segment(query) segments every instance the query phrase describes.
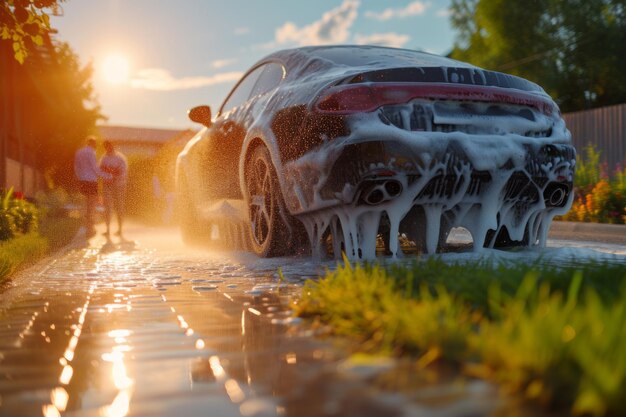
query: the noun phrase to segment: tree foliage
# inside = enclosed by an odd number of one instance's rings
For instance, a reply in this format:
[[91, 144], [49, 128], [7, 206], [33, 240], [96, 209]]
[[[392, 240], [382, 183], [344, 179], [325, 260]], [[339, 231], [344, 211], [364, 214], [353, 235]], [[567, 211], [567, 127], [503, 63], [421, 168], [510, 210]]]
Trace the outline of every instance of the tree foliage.
[[13, 41], [12, 42], [15, 59], [22, 64], [23, 64], [30, 50], [36, 45], [42, 46], [44, 40], [42, 35], [51, 29], [47, 10], [55, 14], [60, 7], [60, 2], [65, 0], [2, 0], [0, 3], [0, 39]]
[[68, 43], [62, 42], [55, 42], [56, 62], [54, 66], [45, 70], [49, 81], [45, 85], [49, 90], [48, 95], [56, 97], [57, 102], [55, 106], [46, 106], [46, 118], [39, 117], [34, 123], [41, 123], [44, 130], [40, 143], [38, 159], [42, 165], [49, 179], [56, 185], [68, 186], [73, 180], [73, 156], [76, 149], [80, 147], [86, 136], [94, 132], [97, 121], [107, 119], [101, 113], [101, 108], [96, 98], [91, 80], [93, 72], [93, 68], [91, 63], [81, 66], [79, 59]]
[[623, 50], [626, 43], [626, 0], [533, 0], [512, 2], [504, 0], [452, 0], [451, 23], [458, 32], [451, 57], [469, 62], [484, 68], [506, 72], [526, 78], [538, 83], [555, 98], [563, 111], [572, 111], [626, 102], [626, 55]]
[[21, 65], [20, 70], [13, 73], [9, 100], [22, 104], [24, 111], [16, 111], [15, 117], [20, 117], [21, 133], [20, 140], [33, 146], [34, 160], [39, 168], [45, 173], [50, 185], [72, 186], [73, 179], [73, 154], [87, 135], [94, 132], [97, 121], [105, 118], [96, 99], [91, 81], [93, 70], [91, 62], [82, 67], [79, 58], [68, 44], [51, 38], [49, 15], [58, 13], [63, 0], [0, 0], [0, 42], [11, 44], [14, 57]]

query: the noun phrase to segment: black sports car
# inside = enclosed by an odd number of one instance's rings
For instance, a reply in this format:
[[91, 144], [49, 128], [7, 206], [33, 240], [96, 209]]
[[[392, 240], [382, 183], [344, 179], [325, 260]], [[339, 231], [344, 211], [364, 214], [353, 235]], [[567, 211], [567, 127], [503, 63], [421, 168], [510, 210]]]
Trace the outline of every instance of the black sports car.
[[518, 77], [482, 69], [455, 60], [411, 50], [369, 46], [317, 46], [274, 52], [254, 65], [234, 87], [213, 119], [209, 106], [191, 108], [189, 118], [206, 126], [182, 150], [177, 161], [177, 186], [183, 212], [181, 226], [184, 237], [190, 239], [203, 235], [230, 241], [265, 257], [287, 254], [309, 246], [315, 256], [321, 254], [332, 241], [335, 256], [344, 251], [350, 259], [376, 257], [377, 242], [384, 242], [385, 250], [394, 256], [400, 255], [399, 235], [414, 243], [418, 249], [432, 253], [445, 246], [448, 233], [454, 227], [465, 227], [472, 235], [474, 248], [543, 245], [553, 216], [566, 213], [570, 207], [576, 154], [557, 105], [538, 85]]

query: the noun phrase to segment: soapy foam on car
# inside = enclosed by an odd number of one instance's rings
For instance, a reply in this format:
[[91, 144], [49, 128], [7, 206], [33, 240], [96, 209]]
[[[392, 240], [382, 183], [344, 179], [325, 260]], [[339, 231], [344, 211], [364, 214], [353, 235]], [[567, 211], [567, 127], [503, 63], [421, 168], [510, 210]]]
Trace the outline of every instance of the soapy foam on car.
[[[434, 124], [451, 124], [460, 129], [454, 132], [412, 131], [401, 128], [410, 124], [410, 104], [400, 104], [402, 127], [382, 123], [377, 111], [351, 118], [350, 135], [326, 140], [315, 150], [309, 151], [302, 157], [282, 164], [268, 117], [249, 118], [250, 114], [274, 114], [278, 109], [309, 103], [310, 97], [320, 94], [331, 82], [377, 68], [388, 68], [390, 60], [399, 60], [398, 50], [376, 50], [376, 58], [363, 47], [351, 49], [337, 48], [338, 60], [328, 61], [318, 55], [303, 53], [283, 57], [292, 69], [282, 84], [295, 86], [266, 94], [259, 101], [251, 101], [236, 109], [230, 117], [240, 112], [248, 115], [244, 123], [249, 130], [243, 148], [257, 137], [267, 136], [266, 142], [278, 171], [283, 195], [290, 212], [298, 217], [306, 227], [314, 254], [319, 256], [324, 249], [322, 239], [328, 231], [332, 236], [335, 257], [340, 257], [342, 249], [350, 259], [376, 257], [376, 238], [383, 218], [388, 222], [389, 248], [394, 257], [401, 256], [398, 234], [402, 220], [416, 204], [424, 210], [425, 250], [430, 254], [436, 250], [443, 227], [463, 226], [472, 233], [475, 251], [482, 249], [488, 231], [506, 226], [512, 240], [521, 240], [526, 232], [531, 245], [544, 245], [546, 233], [553, 216], [566, 212], [571, 205], [573, 194], [562, 208], [546, 208], [542, 197], [520, 217], [515, 211], [515, 206], [503, 198], [504, 187], [514, 172], [525, 171], [526, 145], [570, 144], [570, 137], [555, 105], [551, 116], [534, 110], [533, 122], [523, 117], [494, 117], [487, 112], [488, 103], [472, 103], [473, 111], [469, 124], [467, 113], [460, 110], [459, 103], [439, 101], [427, 130]], [[346, 145], [386, 139], [391, 138], [407, 145], [419, 156], [420, 164], [415, 164], [421, 178], [411, 183], [399, 163], [392, 161], [363, 169], [363, 175], [374, 169], [388, 168], [397, 172], [395, 179], [402, 185], [403, 192], [396, 198], [376, 206], [355, 205], [354, 198], [358, 185], [348, 183], [334, 196], [323, 195], [321, 191], [329, 178], [331, 168]], [[475, 85], [486, 85], [486, 73], [481, 69], [450, 59], [403, 50], [400, 59], [405, 67], [439, 67], [449, 83], [469, 83], [457, 76], [453, 67], [471, 68], [471, 76], [480, 79]], [[419, 196], [425, 186], [437, 175], [445, 174], [448, 169], [454, 170], [460, 184], [447, 200]], [[575, 161], [556, 160], [537, 168], [552, 180], [564, 174], [572, 178]], [[488, 171], [492, 177], [488, 187], [472, 200], [469, 179], [472, 170]], [[457, 162], [451, 166], [445, 161], [433, 160], [433, 155], [439, 154], [452, 144], [461, 148], [467, 160]], [[528, 82], [526, 94], [550, 99], [540, 87]], [[244, 178], [243, 158], [240, 163], [240, 181]], [[515, 108], [506, 104], [497, 104], [505, 110]], [[247, 112], [252, 102], [256, 111]], [[543, 136], [541, 132], [548, 129], [552, 132]], [[297, 80], [289, 78], [298, 73]], [[538, 188], [540, 197], [544, 190]], [[511, 165], [503, 168], [509, 160]]]
[[[373, 112], [353, 118], [350, 136], [325, 143], [318, 149], [285, 166], [286, 178], [300, 178], [288, 184], [298, 202], [292, 207], [299, 207], [302, 214], [298, 216], [307, 229], [314, 255], [320, 256], [324, 249], [322, 239], [327, 230], [331, 232], [335, 256], [343, 250], [350, 259], [371, 259], [376, 257], [376, 239], [382, 215], [386, 215], [389, 222], [389, 249], [394, 257], [402, 255], [398, 241], [400, 223], [415, 204], [424, 209], [425, 247], [426, 253], [435, 253], [440, 238], [442, 219], [447, 220], [445, 227], [464, 227], [472, 234], [475, 252], [481, 250], [484, 245], [493, 246], [493, 240], [485, 242], [489, 230], [499, 231], [503, 227], [507, 228], [511, 240], [520, 241], [527, 235], [529, 246], [544, 246], [548, 229], [553, 217], [567, 212], [573, 199], [573, 192], [563, 207], [547, 209], [542, 196], [521, 214], [515, 211], [515, 201], [505, 201], [505, 187], [514, 172], [524, 171], [531, 178], [525, 167], [527, 151], [525, 145], [567, 144], [571, 139], [561, 118], [554, 117], [549, 123], [542, 115], [537, 116], [535, 128], [542, 129], [552, 125], [552, 135], [541, 138], [523, 136], [519, 133], [529, 129], [528, 120], [518, 117], [499, 117], [498, 131], [503, 133], [495, 134], [495, 128], [483, 134], [424, 132], [412, 132], [381, 123], [377, 113]], [[356, 205], [350, 199], [354, 194], [354, 184], [345, 184], [343, 192], [330, 199], [322, 198], [321, 190], [341, 149], [349, 144], [381, 139], [392, 138], [413, 148], [428, 163], [416, 164], [420, 175], [418, 180], [410, 184], [401, 167], [395, 165], [395, 161], [369, 168], [385, 168], [399, 173], [393, 178], [401, 183], [403, 191], [399, 197], [376, 206]], [[418, 197], [426, 185], [437, 175], [444, 173], [452, 168], [459, 184], [452, 195], [443, 202], [440, 198]], [[564, 174], [571, 182], [575, 160], [562, 160], [557, 157], [552, 162], [536, 167], [549, 180], [542, 187], [535, 183], [540, 197], [547, 184]], [[460, 145], [468, 161], [461, 161], [450, 167], [446, 160], [430, 163], [429, 158], [435, 149], [444, 149], [452, 143]], [[489, 172], [491, 180], [478, 198], [468, 198], [467, 192], [472, 169]], [[308, 171], [307, 178], [318, 179], [306, 193], [300, 187], [306, 180], [297, 174]], [[449, 113], [446, 121], [462, 125], [465, 117], [459, 107], [457, 120], [453, 120]], [[312, 192], [314, 197], [307, 199], [302, 196]], [[510, 166], [503, 168], [508, 161]]]

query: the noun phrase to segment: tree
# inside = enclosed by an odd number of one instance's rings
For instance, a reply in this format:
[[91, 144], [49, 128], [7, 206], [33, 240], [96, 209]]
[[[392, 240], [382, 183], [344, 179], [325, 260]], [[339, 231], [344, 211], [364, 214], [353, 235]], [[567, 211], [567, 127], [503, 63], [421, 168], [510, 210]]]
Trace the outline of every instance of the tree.
[[48, 10], [52, 13], [56, 13], [60, 7], [60, 2], [65, 0], [0, 0], [0, 39], [5, 40], [11, 40], [15, 59], [22, 64], [35, 45], [41, 46], [44, 41], [43, 34], [51, 29], [48, 15], [46, 11]]
[[626, 0], [532, 0], [521, 2], [509, 2], [505, 0], [452, 0], [451, 23], [458, 32], [451, 56], [488, 69], [503, 71], [529, 79], [539, 84], [554, 97], [563, 111], [572, 111], [626, 102], [626, 55], [622, 49], [626, 41]]
[[54, 96], [58, 104], [54, 107], [48, 107], [46, 111], [46, 125], [47, 133], [43, 135], [39, 152], [39, 160], [49, 177], [53, 180], [55, 185], [68, 186], [73, 180], [73, 156], [76, 149], [81, 145], [88, 134], [94, 133], [97, 122], [107, 118], [101, 114], [101, 108], [95, 96], [91, 80], [93, 69], [91, 62], [81, 67], [78, 57], [68, 44], [64, 42], [56, 42], [55, 48], [56, 62], [54, 66], [46, 69], [43, 75], [50, 81], [45, 84], [49, 91], [49, 95]]
[[56, 13], [62, 0], [0, 0], [0, 53], [5, 62], [2, 68], [11, 69], [0, 73], [4, 100], [0, 101], [0, 114], [4, 114], [9, 122], [1, 139], [13, 143], [14, 155], [22, 163], [37, 167], [50, 180], [49, 185], [72, 187], [74, 182], [73, 167], [73, 155], [88, 134], [95, 133], [97, 121], [105, 118], [95, 97], [91, 80], [93, 69], [91, 63], [81, 67], [78, 57], [67, 43], [52, 39], [47, 12]]

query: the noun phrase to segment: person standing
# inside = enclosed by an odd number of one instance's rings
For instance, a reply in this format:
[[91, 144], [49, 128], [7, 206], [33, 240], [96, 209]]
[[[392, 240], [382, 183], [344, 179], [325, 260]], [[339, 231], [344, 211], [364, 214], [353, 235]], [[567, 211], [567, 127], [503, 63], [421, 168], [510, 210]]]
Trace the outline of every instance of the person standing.
[[123, 154], [115, 150], [114, 145], [109, 141], [104, 142], [105, 153], [100, 160], [99, 166], [100, 170], [111, 175], [111, 179], [103, 181], [103, 199], [105, 211], [105, 216], [106, 230], [105, 235], [108, 239], [110, 235], [110, 227], [112, 212], [115, 211], [117, 219], [118, 227], [116, 235], [121, 237], [123, 224], [125, 201], [125, 196], [128, 166], [126, 158]]
[[74, 171], [79, 183], [79, 189], [85, 198], [85, 208], [84, 219], [87, 239], [96, 234], [94, 224], [95, 210], [98, 194], [98, 178], [108, 179], [112, 178], [111, 174], [101, 171], [97, 165], [96, 152], [97, 143], [94, 136], [88, 136], [86, 140], [86, 144], [76, 152], [74, 160]]

